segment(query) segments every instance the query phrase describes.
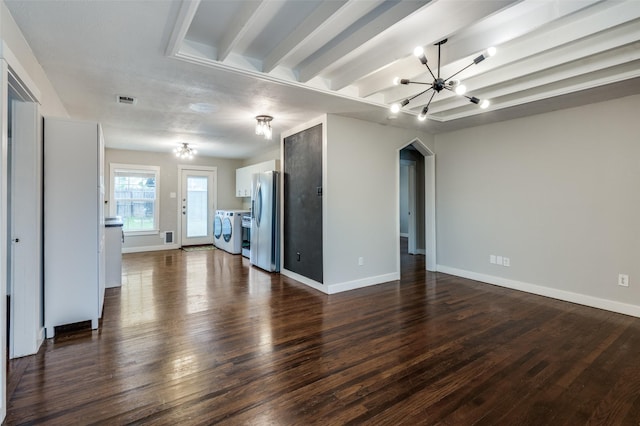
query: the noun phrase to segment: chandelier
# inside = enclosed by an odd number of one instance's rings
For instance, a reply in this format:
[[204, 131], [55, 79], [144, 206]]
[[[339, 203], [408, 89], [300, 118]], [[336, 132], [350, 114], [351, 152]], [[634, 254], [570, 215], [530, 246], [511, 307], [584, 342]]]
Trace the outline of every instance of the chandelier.
[[175, 153], [176, 157], [183, 159], [192, 159], [195, 154], [197, 154], [196, 150], [190, 147], [188, 143], [179, 143], [178, 146], [172, 151]]
[[255, 130], [256, 135], [262, 135], [265, 139], [270, 140], [272, 139], [272, 132], [271, 121], [273, 120], [273, 116], [263, 115], [259, 115], [255, 117], [256, 121], [256, 125]]
[[416, 47], [413, 54], [426, 66], [433, 80], [431, 83], [425, 82], [412, 81], [408, 79], [394, 78], [394, 85], [402, 84], [404, 85], [415, 84], [428, 85], [429, 87], [415, 95], [405, 99], [401, 102], [392, 104], [390, 108], [392, 113], [397, 113], [414, 99], [432, 90], [431, 96], [426, 104], [422, 109], [417, 119], [424, 122], [431, 102], [436, 94], [444, 90], [448, 90], [466, 98], [472, 103], [479, 105], [481, 109], [486, 109], [491, 103], [487, 100], [482, 100], [474, 96], [470, 96], [466, 95], [466, 86], [458, 80], [452, 78], [468, 68], [481, 62], [488, 57], [496, 55], [496, 47], [490, 47], [474, 59], [473, 62], [447, 78], [441, 78], [440, 73], [440, 53], [442, 44], [447, 43], [447, 38], [435, 44], [438, 48], [438, 54], [437, 75], [435, 75], [429, 66], [424, 50], [421, 46]]

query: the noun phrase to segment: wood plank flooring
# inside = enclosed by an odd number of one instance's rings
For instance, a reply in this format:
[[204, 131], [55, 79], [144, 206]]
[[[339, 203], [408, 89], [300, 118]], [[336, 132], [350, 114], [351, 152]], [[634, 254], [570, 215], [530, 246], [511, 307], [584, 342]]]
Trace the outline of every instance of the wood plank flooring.
[[179, 250], [125, 255], [123, 261], [124, 285], [107, 291], [100, 331], [83, 330], [60, 333], [45, 343], [37, 355], [9, 362], [7, 425], [28, 424], [66, 425], [103, 424], [197, 425], [206, 424], [330, 425], [353, 424], [400, 425], [523, 425], [640, 424], [640, 319], [549, 299], [424, 270], [424, 256], [402, 255], [402, 281], [327, 296], [284, 277], [251, 267], [247, 259], [218, 250], [187, 252]]

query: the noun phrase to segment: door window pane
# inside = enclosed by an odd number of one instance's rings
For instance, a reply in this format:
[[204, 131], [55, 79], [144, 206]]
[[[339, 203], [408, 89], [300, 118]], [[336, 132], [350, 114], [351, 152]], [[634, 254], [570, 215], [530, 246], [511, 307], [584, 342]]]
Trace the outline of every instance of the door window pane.
[[208, 222], [208, 177], [204, 176], [187, 176], [187, 204], [186, 208], [187, 214], [187, 237], [202, 237], [207, 236]]

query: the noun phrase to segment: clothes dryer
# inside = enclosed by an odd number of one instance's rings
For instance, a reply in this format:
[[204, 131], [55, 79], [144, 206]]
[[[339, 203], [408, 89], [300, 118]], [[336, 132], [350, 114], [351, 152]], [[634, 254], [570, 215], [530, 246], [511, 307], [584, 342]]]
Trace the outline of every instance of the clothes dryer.
[[228, 210], [223, 212], [222, 219], [222, 229], [220, 241], [220, 248], [232, 254], [240, 254], [242, 250], [242, 216], [249, 212], [246, 210]]
[[218, 210], [215, 212], [213, 228], [214, 234], [214, 246], [218, 248], [223, 248], [222, 245], [223, 240], [222, 233], [222, 224], [225, 212], [227, 211], [222, 210]]

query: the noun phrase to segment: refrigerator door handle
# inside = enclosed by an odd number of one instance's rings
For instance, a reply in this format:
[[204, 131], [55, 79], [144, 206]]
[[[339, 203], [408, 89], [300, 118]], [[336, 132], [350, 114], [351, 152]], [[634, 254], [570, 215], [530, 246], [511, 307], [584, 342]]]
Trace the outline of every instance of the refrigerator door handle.
[[261, 218], [262, 214], [262, 191], [261, 184], [262, 183], [258, 182], [256, 190], [256, 210], [257, 208], [256, 216], [255, 218], [257, 227], [260, 227]]

